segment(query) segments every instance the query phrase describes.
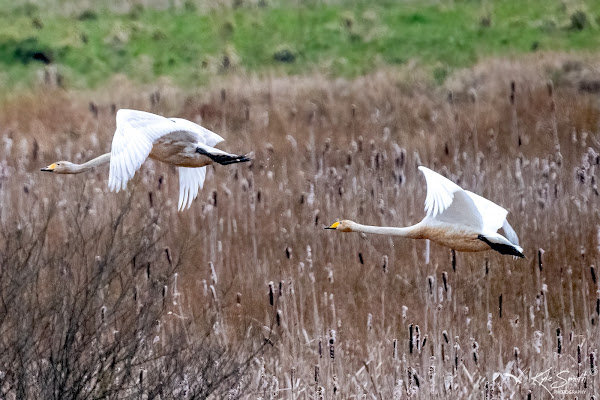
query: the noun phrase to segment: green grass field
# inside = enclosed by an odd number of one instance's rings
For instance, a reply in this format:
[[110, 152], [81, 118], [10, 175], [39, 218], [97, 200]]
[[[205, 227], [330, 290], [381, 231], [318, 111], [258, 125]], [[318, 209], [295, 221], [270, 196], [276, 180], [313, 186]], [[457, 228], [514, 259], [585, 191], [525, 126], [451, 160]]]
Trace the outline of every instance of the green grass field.
[[330, 5], [318, 2], [300, 3], [269, 3], [264, 7], [221, 8], [206, 10], [191, 5], [165, 10], [135, 6], [125, 13], [98, 6], [68, 14], [42, 3], [16, 4], [0, 0], [0, 86], [6, 88], [28, 87], [34, 82], [45, 57], [57, 66], [66, 86], [76, 88], [95, 87], [115, 74], [124, 74], [139, 83], [153, 82], [158, 77], [167, 76], [180, 86], [202, 86], [213, 76], [239, 70], [259, 73], [298, 74], [323, 73], [333, 76], [354, 77], [382, 67], [399, 66], [411, 61], [422, 67], [439, 83], [455, 68], [469, 66], [481, 58], [498, 55], [513, 55], [534, 51], [597, 50], [600, 46], [600, 3], [593, 1], [563, 2], [506, 0], [494, 2], [467, 1], [424, 3], [388, 1], [376, 2], [341, 1]]

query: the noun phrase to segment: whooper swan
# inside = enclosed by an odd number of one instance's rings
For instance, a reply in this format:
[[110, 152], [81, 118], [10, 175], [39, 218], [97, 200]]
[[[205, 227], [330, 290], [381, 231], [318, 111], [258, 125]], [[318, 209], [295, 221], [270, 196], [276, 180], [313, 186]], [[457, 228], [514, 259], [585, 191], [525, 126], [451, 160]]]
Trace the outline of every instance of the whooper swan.
[[56, 162], [40, 170], [62, 174], [75, 174], [84, 172], [94, 167], [110, 162], [110, 168], [108, 185], [111, 191], [118, 191], [125, 188], [127, 183], [148, 157], [170, 164], [178, 166], [180, 187], [178, 210], [182, 210], [189, 207], [203, 185], [206, 174], [206, 166], [215, 162], [224, 165], [247, 161], [251, 160], [243, 155], [234, 155], [215, 148], [216, 144], [224, 140], [221, 136], [188, 120], [177, 118], [168, 118], [147, 112], [124, 109], [120, 109], [116, 116], [116, 129], [113, 139], [110, 153], [104, 154], [81, 165], [65, 161]]
[[[427, 193], [425, 203], [426, 216], [420, 223], [407, 227], [383, 227], [362, 225], [349, 220], [343, 220], [335, 223], [325, 229], [333, 229], [345, 232], [359, 232], [398, 236], [416, 239], [428, 239], [458, 251], [474, 252], [492, 249], [500, 253], [524, 258], [523, 250], [518, 244], [518, 238], [515, 232], [506, 220], [507, 210], [488, 200], [476, 194], [465, 190], [441, 175], [421, 165], [419, 169], [425, 175], [427, 186]], [[502, 226], [506, 237], [496, 233]]]

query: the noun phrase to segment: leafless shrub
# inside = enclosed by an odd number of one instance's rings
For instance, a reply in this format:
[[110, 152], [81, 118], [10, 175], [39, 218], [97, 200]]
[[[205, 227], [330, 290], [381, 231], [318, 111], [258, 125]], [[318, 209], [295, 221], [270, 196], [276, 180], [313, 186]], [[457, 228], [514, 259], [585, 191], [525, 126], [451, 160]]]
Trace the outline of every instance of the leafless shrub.
[[46, 207], [42, 202], [32, 202], [28, 214], [4, 222], [0, 235], [0, 295], [2, 306], [0, 313], [0, 390], [3, 398], [43, 398], [68, 399], [91, 398], [204, 398], [210, 395], [224, 395], [237, 385], [240, 396], [249, 382], [246, 378], [250, 362], [262, 346], [253, 347], [252, 340], [240, 340], [237, 344], [224, 342], [224, 327], [217, 327], [219, 313], [212, 307], [195, 307], [194, 313], [184, 307], [190, 306], [179, 292], [160, 293], [177, 275], [181, 259], [172, 264], [163, 257], [160, 245], [163, 235], [157, 229], [161, 216], [160, 210], [150, 214], [136, 208], [131, 197], [119, 210], [105, 210], [105, 216], [91, 212], [92, 200], [82, 193], [69, 198], [68, 208], [60, 212], [55, 204]]

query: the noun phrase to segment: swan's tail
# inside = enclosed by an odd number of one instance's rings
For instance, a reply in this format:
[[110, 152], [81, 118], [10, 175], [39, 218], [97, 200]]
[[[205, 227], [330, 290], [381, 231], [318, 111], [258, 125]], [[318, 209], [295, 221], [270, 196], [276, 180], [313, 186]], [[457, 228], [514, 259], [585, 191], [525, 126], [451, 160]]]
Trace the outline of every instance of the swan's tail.
[[211, 148], [205, 148], [198, 146], [196, 150], [197, 153], [204, 155], [208, 157], [213, 161], [220, 164], [225, 165], [233, 164], [235, 163], [251, 161], [251, 158], [246, 155], [238, 155], [227, 153], [217, 149]]
[[507, 255], [511, 255], [515, 257], [524, 258], [523, 250], [520, 246], [512, 244], [505, 238], [499, 235], [491, 236], [493, 235], [482, 235], [478, 235], [478, 239], [481, 240], [490, 246], [490, 248], [502, 254]]
[[225, 165], [242, 162], [246, 162], [251, 161], [251, 159], [245, 155], [232, 155], [229, 154], [225, 155], [214, 155], [210, 158], [214, 161], [220, 164]]

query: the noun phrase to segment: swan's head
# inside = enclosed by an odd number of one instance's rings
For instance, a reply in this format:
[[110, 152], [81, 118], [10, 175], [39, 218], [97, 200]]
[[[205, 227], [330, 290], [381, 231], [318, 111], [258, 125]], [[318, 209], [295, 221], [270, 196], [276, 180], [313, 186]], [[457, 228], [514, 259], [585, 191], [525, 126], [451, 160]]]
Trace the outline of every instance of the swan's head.
[[75, 164], [72, 163], [67, 161], [60, 161], [55, 163], [54, 163], [44, 168], [41, 168], [41, 171], [58, 173], [59, 174], [72, 174], [76, 173], [75, 168]]
[[354, 222], [353, 222], [349, 220], [343, 220], [334, 223], [330, 226], [325, 228], [326, 229], [331, 229], [340, 231], [345, 232], [352, 232], [353, 228]]

